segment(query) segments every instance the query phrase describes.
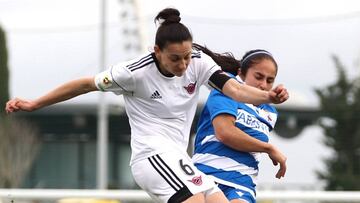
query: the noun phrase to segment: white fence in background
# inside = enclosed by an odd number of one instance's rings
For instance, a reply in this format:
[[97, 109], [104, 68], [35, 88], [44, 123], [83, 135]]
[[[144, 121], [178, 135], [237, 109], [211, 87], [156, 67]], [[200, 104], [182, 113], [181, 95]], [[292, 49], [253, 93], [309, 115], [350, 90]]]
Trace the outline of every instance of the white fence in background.
[[[57, 200], [67, 198], [83, 198], [106, 199], [112, 199], [119, 200], [122, 202], [151, 202], [150, 197], [144, 191], [138, 190], [98, 190], [76, 189], [0, 189], [0, 202], [7, 203], [15, 203], [20, 200]], [[360, 202], [360, 191], [356, 192], [340, 191], [259, 191], [257, 195], [257, 201], [280, 201], [315, 202], [319, 201], [334, 202]]]

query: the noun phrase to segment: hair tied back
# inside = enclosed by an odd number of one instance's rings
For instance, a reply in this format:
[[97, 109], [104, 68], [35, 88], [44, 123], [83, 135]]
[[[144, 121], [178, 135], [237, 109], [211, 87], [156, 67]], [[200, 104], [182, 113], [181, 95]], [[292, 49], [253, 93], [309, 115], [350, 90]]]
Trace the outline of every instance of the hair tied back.
[[179, 23], [181, 20], [180, 13], [177, 9], [171, 8], [167, 8], [163, 10], [155, 17], [155, 24], [157, 20], [158, 21], [160, 25], [165, 25], [175, 23]]

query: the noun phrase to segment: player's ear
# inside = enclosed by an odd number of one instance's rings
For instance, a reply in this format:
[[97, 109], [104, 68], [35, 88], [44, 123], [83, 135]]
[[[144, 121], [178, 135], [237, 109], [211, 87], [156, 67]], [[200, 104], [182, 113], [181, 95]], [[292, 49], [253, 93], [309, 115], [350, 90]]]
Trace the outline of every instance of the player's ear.
[[161, 58], [161, 50], [158, 45], [155, 45], [154, 47], [154, 51], [155, 55], [158, 60]]
[[159, 54], [161, 50], [160, 49], [158, 45], [155, 45], [154, 48], [155, 53], [158, 54]]

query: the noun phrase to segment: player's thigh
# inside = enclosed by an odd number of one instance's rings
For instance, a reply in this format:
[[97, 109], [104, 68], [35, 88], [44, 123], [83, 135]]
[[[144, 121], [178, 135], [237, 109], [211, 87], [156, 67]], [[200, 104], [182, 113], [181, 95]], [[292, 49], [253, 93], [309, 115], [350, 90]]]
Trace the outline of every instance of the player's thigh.
[[225, 195], [220, 190], [218, 191], [213, 193], [206, 196], [206, 203], [217, 203], [221, 202], [226, 203], [224, 202], [229, 203], [229, 202]]
[[217, 187], [216, 186], [212, 179], [200, 172], [193, 164], [189, 156], [175, 151], [173, 152], [169, 152], [158, 154], [137, 162], [132, 165], [132, 172], [135, 180], [139, 186], [150, 194], [156, 200], [163, 202], [181, 202], [186, 200], [196, 194], [203, 195], [203, 193]]
[[238, 199], [234, 199], [229, 202], [231, 203], [248, 203], [248, 201]]
[[195, 194], [184, 201], [181, 203], [205, 203], [205, 198], [203, 194], [201, 193], [197, 193], [199, 194]]

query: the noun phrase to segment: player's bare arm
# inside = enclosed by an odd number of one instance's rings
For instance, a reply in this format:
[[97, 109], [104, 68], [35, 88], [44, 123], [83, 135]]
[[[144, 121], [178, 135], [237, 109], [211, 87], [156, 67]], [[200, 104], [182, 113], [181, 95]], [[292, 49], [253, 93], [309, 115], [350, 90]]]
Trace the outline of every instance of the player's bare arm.
[[261, 141], [249, 135], [235, 126], [235, 117], [231, 115], [227, 114], [220, 114], [213, 119], [213, 125], [215, 130], [215, 134], [217, 139], [229, 147], [239, 151], [250, 152], [262, 152], [267, 153], [269, 157], [272, 161], [274, 165], [281, 165], [275, 177], [280, 179], [280, 178], [285, 176], [286, 170], [286, 161], [287, 159], [285, 155], [280, 152], [275, 146], [269, 143]]
[[72, 98], [92, 91], [96, 91], [97, 89], [95, 85], [93, 77], [86, 77], [82, 78], [68, 82], [58, 87], [46, 94], [34, 100], [28, 100], [19, 98], [15, 98], [8, 101], [5, 108], [6, 112], [10, 113], [18, 111], [32, 111], [57, 103], [67, 100]]
[[286, 88], [282, 85], [277, 86], [277, 87], [270, 91], [265, 91], [257, 89], [257, 88], [246, 85], [243, 85], [238, 82], [234, 79], [229, 79], [224, 85], [222, 89], [222, 92], [226, 95], [240, 102], [249, 103], [256, 105], [264, 103], [272, 103], [277, 104], [285, 102], [289, 97], [289, 95]]

